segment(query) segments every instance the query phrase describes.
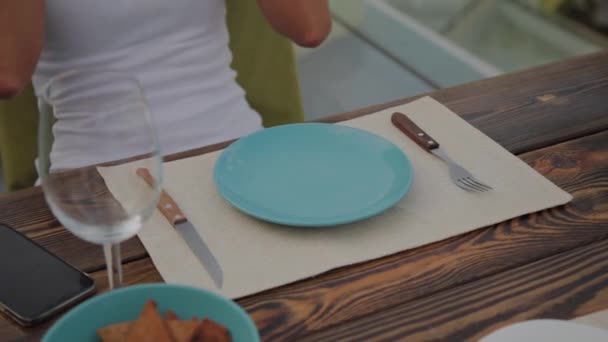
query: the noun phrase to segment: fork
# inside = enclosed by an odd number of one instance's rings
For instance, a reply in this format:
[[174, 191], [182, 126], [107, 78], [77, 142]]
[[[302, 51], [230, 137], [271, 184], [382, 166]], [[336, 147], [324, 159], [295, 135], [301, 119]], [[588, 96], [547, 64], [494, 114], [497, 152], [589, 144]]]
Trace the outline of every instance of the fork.
[[395, 112], [391, 118], [392, 123], [421, 147], [428, 152], [433, 154], [448, 164], [450, 177], [455, 185], [465, 190], [473, 192], [483, 192], [492, 190], [492, 187], [475, 178], [472, 174], [449, 157], [440, 147], [439, 143], [420, 128], [403, 113]]

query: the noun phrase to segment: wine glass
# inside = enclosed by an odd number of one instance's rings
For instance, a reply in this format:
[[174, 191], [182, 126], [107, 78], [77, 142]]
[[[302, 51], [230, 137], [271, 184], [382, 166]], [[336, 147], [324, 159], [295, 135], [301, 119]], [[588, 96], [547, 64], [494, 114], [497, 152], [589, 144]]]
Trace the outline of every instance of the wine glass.
[[[135, 77], [124, 71], [82, 69], [68, 71], [49, 80], [37, 95], [40, 115], [39, 126], [37, 167], [45, 198], [51, 210], [64, 227], [83, 240], [102, 245], [108, 272], [109, 289], [120, 287], [122, 282], [120, 243], [134, 236], [154, 210], [159, 198], [162, 178], [162, 159], [157, 135], [141, 85]], [[110, 192], [98, 168], [108, 166], [116, 167], [136, 161], [138, 166], [147, 168], [156, 181], [152, 186], [138, 181], [134, 172], [125, 171], [113, 174], [124, 178], [123, 182], [131, 195], [119, 202]]]

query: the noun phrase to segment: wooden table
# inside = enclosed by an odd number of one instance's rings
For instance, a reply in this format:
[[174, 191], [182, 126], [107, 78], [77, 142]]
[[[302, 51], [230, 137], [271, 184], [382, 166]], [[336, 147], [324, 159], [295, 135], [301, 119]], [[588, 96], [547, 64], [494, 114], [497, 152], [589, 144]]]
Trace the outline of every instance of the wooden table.
[[[543, 67], [441, 90], [430, 94], [564, 189], [574, 195], [574, 200], [566, 206], [522, 217], [418, 248], [360, 264], [334, 270], [318, 276], [238, 300], [255, 321], [264, 340], [332, 341], [345, 340], [446, 340], [461, 341], [475, 339], [509, 323], [539, 317], [567, 319], [608, 308], [608, 51]], [[77, 239], [59, 225], [47, 207], [39, 187], [0, 196], [0, 221], [15, 227], [63, 258], [93, 275], [102, 289], [107, 285], [101, 248]], [[162, 281], [139, 240], [135, 238], [123, 244], [125, 281], [129, 284]], [[50, 324], [26, 331], [4, 318], [0, 318], [0, 340], [37, 340]], [[410, 98], [334, 117], [328, 121], [338, 121], [370, 113], [386, 107], [408, 102]], [[180, 158], [207, 152], [219, 147], [213, 146], [171, 157]]]

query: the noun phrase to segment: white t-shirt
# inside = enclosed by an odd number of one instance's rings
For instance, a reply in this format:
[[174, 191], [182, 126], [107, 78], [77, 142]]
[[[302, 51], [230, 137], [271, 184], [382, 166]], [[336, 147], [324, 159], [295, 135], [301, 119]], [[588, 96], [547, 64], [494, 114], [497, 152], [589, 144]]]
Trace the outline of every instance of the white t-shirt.
[[[229, 39], [225, 21], [225, 4], [223, 0], [46, 0], [46, 34], [44, 47], [32, 81], [38, 94], [51, 77], [74, 68], [101, 68], [125, 70], [133, 73], [141, 83], [159, 134], [163, 154], [173, 153], [243, 136], [261, 128], [261, 118], [246, 102], [243, 91], [235, 81], [235, 72], [230, 68], [231, 54], [228, 44]], [[74, 134], [56, 135], [51, 160], [54, 168], [85, 157], [86, 151], [76, 148], [89, 135], [79, 132], [79, 127], [68, 127]], [[116, 150], [116, 159], [126, 152]], [[109, 126], [99, 128], [100, 135]], [[62, 113], [55, 113], [60, 122]]]

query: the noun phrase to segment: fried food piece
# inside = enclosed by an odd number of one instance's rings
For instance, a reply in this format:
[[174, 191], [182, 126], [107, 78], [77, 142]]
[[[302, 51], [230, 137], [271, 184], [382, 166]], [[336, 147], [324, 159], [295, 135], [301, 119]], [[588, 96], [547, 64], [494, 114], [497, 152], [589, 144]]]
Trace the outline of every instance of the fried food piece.
[[195, 335], [191, 340], [191, 342], [230, 342], [231, 338], [229, 333], [227, 329], [223, 326], [213, 321], [208, 319], [204, 319], [199, 325]]
[[178, 318], [176, 314], [171, 310], [167, 310], [167, 311], [165, 315], [165, 319], [168, 320], [177, 320]]
[[123, 323], [118, 323], [107, 326], [100, 329], [97, 332], [98, 337], [100, 338], [102, 342], [122, 342], [126, 340], [130, 326], [131, 322], [121, 322]]
[[200, 324], [199, 322], [191, 321], [172, 320], [168, 320], [167, 322], [172, 335], [176, 342], [188, 342], [192, 341], [193, 336], [195, 336], [197, 329]]
[[157, 305], [154, 301], [150, 300], [145, 303], [144, 308], [137, 320], [130, 325], [126, 341], [129, 342], [142, 342], [146, 341], [153, 342], [175, 342], [175, 341], [165, 321], [158, 312]]
[[231, 342], [230, 332], [223, 326], [209, 319], [199, 320], [196, 316], [189, 320], [180, 320], [173, 310], [167, 310], [164, 320], [158, 311], [158, 307], [154, 301], [150, 300], [144, 304], [143, 310], [137, 320], [118, 323], [107, 326], [98, 330], [97, 334], [103, 342], [138, 342], [142, 341], [163, 342]]
[[176, 342], [190, 342], [196, 331], [199, 324], [198, 320], [195, 316], [192, 320], [188, 321], [179, 320], [178, 316], [172, 310], [168, 310], [165, 314], [165, 318], [167, 322], [170, 331]]

